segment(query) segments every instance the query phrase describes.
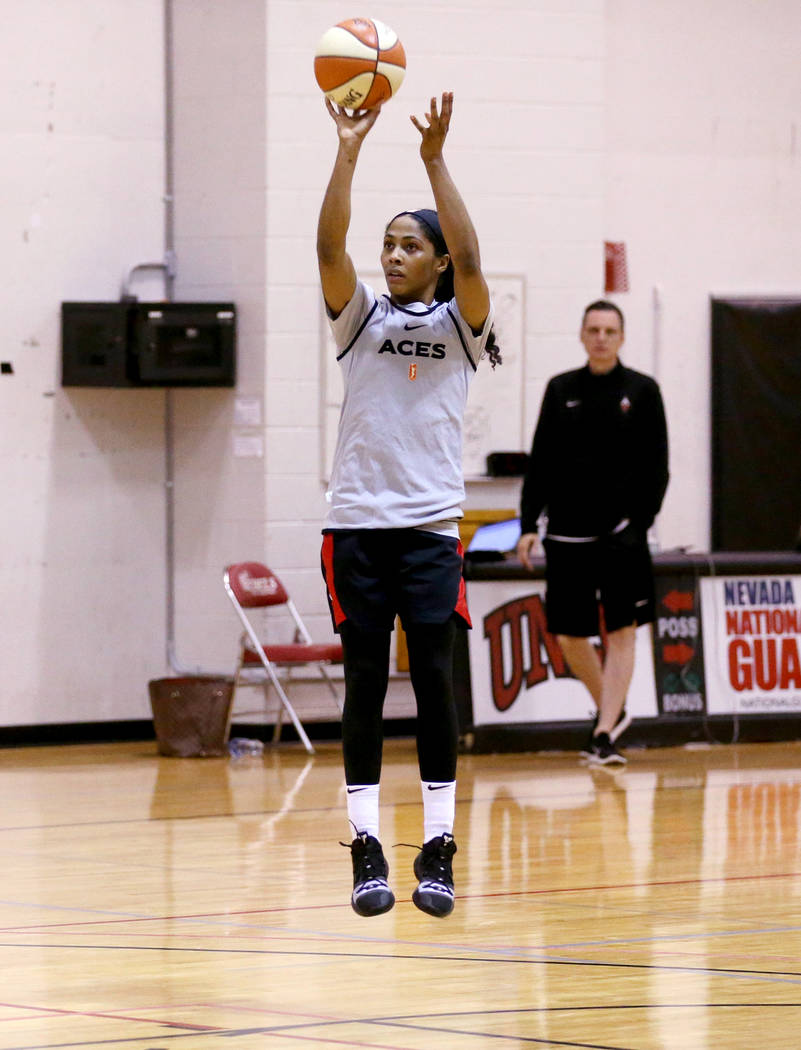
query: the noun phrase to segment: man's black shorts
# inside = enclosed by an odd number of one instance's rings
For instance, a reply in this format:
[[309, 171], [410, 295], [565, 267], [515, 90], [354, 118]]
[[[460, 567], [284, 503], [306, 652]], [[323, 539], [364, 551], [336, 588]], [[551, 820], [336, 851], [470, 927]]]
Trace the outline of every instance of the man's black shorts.
[[581, 637], [591, 637], [600, 633], [599, 605], [603, 608], [605, 631], [614, 631], [630, 625], [652, 622], [655, 617], [653, 574], [650, 553], [645, 536], [629, 526], [619, 533], [590, 542], [566, 542], [546, 537], [543, 543], [546, 559], [546, 617], [550, 633]]
[[331, 530], [324, 534], [321, 554], [322, 570], [335, 632], [346, 619], [361, 629], [392, 629], [397, 615], [404, 625], [445, 623], [455, 611], [470, 627], [463, 574], [463, 548], [459, 539], [413, 528], [398, 529], [373, 529]]

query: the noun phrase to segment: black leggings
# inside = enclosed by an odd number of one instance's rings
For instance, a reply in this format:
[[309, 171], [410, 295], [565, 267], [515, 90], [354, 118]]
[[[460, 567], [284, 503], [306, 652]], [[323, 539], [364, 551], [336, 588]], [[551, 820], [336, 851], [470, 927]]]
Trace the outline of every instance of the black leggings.
[[[455, 780], [458, 744], [458, 725], [453, 689], [453, 659], [457, 625], [452, 618], [444, 624], [411, 625], [406, 628], [410, 673], [417, 709], [416, 741], [420, 776], [423, 781], [448, 782]], [[391, 631], [360, 629], [345, 621], [339, 628], [343, 645], [346, 691], [342, 726], [345, 775], [347, 784], [374, 784], [379, 782], [382, 760], [383, 730], [383, 708], [388, 684]]]

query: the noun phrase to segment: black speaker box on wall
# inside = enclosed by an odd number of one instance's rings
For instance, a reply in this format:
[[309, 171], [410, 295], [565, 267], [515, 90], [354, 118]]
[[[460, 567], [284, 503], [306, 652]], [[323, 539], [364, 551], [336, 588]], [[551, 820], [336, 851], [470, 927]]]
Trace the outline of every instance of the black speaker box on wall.
[[236, 311], [233, 303], [120, 302], [63, 302], [61, 310], [62, 354], [62, 386], [106, 387], [234, 386], [236, 376]]

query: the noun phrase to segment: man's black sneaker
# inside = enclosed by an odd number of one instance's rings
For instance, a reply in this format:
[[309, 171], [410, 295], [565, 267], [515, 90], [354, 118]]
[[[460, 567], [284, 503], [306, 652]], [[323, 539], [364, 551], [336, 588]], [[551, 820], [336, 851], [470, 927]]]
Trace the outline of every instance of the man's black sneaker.
[[419, 883], [412, 896], [414, 904], [422, 911], [436, 917], [445, 917], [452, 911], [454, 904], [454, 888], [452, 866], [452, 859], [457, 849], [453, 836], [446, 833], [426, 841], [414, 862], [414, 873]]
[[591, 751], [589, 755], [589, 764], [606, 766], [617, 764], [621, 765], [626, 764], [626, 757], [619, 752], [614, 743], [610, 738], [610, 734], [601, 733], [593, 736]]
[[352, 907], [357, 914], [367, 917], [381, 914], [390, 910], [395, 902], [395, 897], [387, 883], [388, 867], [380, 842], [365, 832], [360, 832], [350, 845], [353, 868], [353, 890], [351, 900]]
[[[608, 735], [613, 744], [630, 725], [632, 720], [624, 707], [621, 712], [615, 725]], [[592, 753], [594, 738], [599, 719], [599, 713], [596, 712], [585, 747], [581, 750], [580, 754], [585, 757], [590, 758]]]

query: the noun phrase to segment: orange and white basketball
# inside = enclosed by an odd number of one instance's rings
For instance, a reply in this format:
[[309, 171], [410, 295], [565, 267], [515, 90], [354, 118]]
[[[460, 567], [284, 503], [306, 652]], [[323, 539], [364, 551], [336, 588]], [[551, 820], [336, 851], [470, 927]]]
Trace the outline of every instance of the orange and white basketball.
[[352, 18], [339, 23], [326, 31], [320, 39], [315, 54], [314, 70], [318, 85], [329, 99], [341, 107], [353, 110], [370, 109], [392, 97], [398, 90], [405, 76], [406, 60], [404, 49], [395, 32], [389, 27], [376, 19]]

